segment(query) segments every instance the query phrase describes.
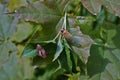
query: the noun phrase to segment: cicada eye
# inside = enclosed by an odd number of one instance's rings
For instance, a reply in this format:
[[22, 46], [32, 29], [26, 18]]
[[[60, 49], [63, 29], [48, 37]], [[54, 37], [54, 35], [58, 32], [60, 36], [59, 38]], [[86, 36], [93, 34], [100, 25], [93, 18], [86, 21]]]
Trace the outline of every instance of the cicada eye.
[[64, 33], [65, 29], [63, 29], [65, 28], [61, 29], [61, 33]]

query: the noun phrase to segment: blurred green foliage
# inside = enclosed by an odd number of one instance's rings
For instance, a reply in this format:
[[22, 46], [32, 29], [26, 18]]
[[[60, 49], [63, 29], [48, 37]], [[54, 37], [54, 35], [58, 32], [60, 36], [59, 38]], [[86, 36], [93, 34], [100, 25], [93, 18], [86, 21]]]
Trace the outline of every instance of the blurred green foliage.
[[[119, 36], [120, 32], [120, 0], [0, 0], [0, 80], [119, 80], [120, 78], [120, 42], [119, 44], [120, 38]], [[61, 34], [60, 30], [64, 28], [74, 37], [78, 37], [78, 40], [74, 40], [75, 44], [71, 44], [69, 40], [65, 36]], [[45, 50], [47, 57], [45, 58], [39, 57], [36, 47], [37, 44], [41, 45]], [[82, 42], [80, 44], [84, 45], [92, 40], [96, 43], [84, 46], [86, 47], [79, 47], [73, 46], [78, 43], [75, 41]]]

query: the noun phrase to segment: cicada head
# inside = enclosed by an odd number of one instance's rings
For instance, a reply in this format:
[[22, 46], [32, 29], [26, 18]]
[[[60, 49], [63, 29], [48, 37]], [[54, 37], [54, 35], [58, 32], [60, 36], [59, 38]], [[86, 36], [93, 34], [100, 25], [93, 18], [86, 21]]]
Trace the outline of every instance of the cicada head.
[[63, 35], [67, 33], [67, 29], [66, 31], [63, 27], [63, 29], [61, 29], [61, 32]]

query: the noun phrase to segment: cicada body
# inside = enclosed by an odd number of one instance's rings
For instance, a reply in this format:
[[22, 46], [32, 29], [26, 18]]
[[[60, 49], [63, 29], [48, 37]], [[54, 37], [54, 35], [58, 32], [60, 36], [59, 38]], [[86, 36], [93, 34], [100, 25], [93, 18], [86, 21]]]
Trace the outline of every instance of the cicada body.
[[67, 30], [63, 29], [62, 28], [61, 32], [70, 43], [73, 43], [71, 44], [77, 47], [85, 47], [89, 45], [93, 42], [89, 36], [85, 35], [81, 34], [83, 35], [77, 36], [72, 36]]

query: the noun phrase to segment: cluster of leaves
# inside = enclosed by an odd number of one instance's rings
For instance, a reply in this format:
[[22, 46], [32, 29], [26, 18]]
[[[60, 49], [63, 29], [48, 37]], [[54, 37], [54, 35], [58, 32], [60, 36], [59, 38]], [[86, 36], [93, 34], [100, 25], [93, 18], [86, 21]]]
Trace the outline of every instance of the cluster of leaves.
[[[120, 30], [120, 1], [118, 0], [113, 1], [113, 0], [108, 1], [108, 0], [69, 0], [27, 0], [29, 1], [21, 0], [2, 0], [0, 3], [0, 57], [0, 79], [3, 80], [19, 80], [17, 79], [24, 80], [26, 79], [31, 80], [60, 80], [58, 79], [67, 80], [120, 80], [120, 46], [119, 42], [120, 40], [119, 36]], [[39, 44], [45, 49], [47, 57], [43, 58], [38, 55], [36, 47]], [[64, 28], [72, 35], [72, 40], [73, 44], [71, 44], [69, 40], [65, 36], [61, 34], [60, 30]], [[82, 45], [85, 47], [78, 47], [80, 41], [80, 45]], [[26, 59], [28, 56], [30, 60]], [[20, 58], [18, 57], [20, 54]], [[103, 6], [103, 8], [100, 7]], [[30, 63], [31, 60], [31, 65]]]

